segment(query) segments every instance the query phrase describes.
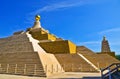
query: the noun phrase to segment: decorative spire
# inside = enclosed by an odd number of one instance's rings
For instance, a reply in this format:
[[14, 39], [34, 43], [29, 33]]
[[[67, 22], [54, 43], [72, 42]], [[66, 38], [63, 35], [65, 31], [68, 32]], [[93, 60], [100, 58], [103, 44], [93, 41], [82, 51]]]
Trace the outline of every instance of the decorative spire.
[[103, 36], [102, 44], [101, 51], [102, 52], [111, 52], [109, 45], [108, 39], [107, 41], [105, 36]]
[[35, 18], [36, 22], [35, 20], [33, 27], [31, 28], [34, 29], [41, 28], [40, 17], [40, 15], [36, 15]]

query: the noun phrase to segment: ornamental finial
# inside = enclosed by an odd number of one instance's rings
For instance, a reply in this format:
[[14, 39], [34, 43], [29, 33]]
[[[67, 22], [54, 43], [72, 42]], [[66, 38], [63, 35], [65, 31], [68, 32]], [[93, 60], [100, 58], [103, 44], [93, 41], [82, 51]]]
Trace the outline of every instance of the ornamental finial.
[[107, 37], [103, 36], [103, 40], [106, 40], [106, 38]]
[[36, 21], [39, 21], [40, 19], [40, 15], [36, 15], [35, 18]]

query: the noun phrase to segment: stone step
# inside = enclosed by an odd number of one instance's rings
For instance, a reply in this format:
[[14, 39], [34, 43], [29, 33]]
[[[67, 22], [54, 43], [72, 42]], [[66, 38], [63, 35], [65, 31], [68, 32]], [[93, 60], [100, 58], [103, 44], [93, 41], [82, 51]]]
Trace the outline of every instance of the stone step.
[[[29, 39], [25, 33], [23, 34], [14, 35], [12, 36], [7, 38], [1, 39], [0, 40], [0, 73], [9, 74], [18, 74], [25, 75], [46, 76], [44, 72], [44, 70], [42, 64], [38, 55], [38, 52], [34, 52], [33, 47], [31, 42], [29, 42]], [[36, 74], [35, 72], [36, 70]]]
[[55, 56], [58, 60], [61, 65], [65, 71], [70, 72], [74, 71], [75, 72], [88, 72], [86, 71], [90, 72], [97, 71], [89, 64], [77, 54], [72, 54], [74, 55], [68, 54], [54, 54]]
[[12, 42], [25, 41], [29, 41], [29, 40], [26, 34], [22, 34], [18, 35], [14, 35], [10, 37], [4, 38], [1, 39], [0, 37], [0, 43], [2, 43], [5, 42], [3, 43], [10, 41], [8, 42]]
[[[83, 46], [78, 46], [77, 48], [77, 52], [81, 54], [91, 62], [97, 67], [100, 68], [105, 68], [111, 64], [114, 63], [119, 63], [120, 61], [119, 61], [111, 56], [110, 56], [106, 54], [97, 54], [92, 51], [89, 49]], [[104, 62], [103, 63], [103, 61], [104, 61]]]

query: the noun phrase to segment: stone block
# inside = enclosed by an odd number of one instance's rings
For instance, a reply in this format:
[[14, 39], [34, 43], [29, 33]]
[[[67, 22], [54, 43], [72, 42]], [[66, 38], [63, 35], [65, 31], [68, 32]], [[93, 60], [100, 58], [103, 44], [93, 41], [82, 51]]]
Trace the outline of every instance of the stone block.
[[73, 43], [67, 40], [63, 41], [59, 41], [47, 42], [42, 42], [38, 44], [47, 52], [50, 53], [68, 53], [72, 54], [76, 53], [76, 45]]
[[34, 39], [41, 40], [56, 40], [56, 36], [53, 35], [44, 30], [40, 28], [36, 29], [34, 29], [29, 32], [32, 36]]

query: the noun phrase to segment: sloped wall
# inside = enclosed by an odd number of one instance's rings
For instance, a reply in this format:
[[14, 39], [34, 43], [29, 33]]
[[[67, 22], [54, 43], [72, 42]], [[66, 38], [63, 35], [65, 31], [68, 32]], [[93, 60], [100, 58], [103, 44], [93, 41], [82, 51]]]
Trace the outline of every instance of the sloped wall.
[[46, 52], [53, 53], [57, 53], [55, 54], [60, 53], [68, 53], [72, 54], [76, 53], [76, 45], [71, 42], [67, 40], [63, 41], [62, 39], [62, 41], [58, 41], [48, 42], [40, 42], [39, 44]]
[[0, 73], [17, 74], [26, 75], [41, 76], [46, 76], [44, 70], [37, 52], [34, 52], [32, 45], [31, 41], [30, 43], [29, 40], [26, 34], [25, 33], [23, 34], [13, 35], [13, 36], [1, 39], [0, 40]]
[[56, 40], [56, 37], [53, 35], [47, 32], [40, 28], [38, 29], [33, 29], [29, 31], [31, 32], [29, 32], [32, 36], [34, 39], [41, 40]]

